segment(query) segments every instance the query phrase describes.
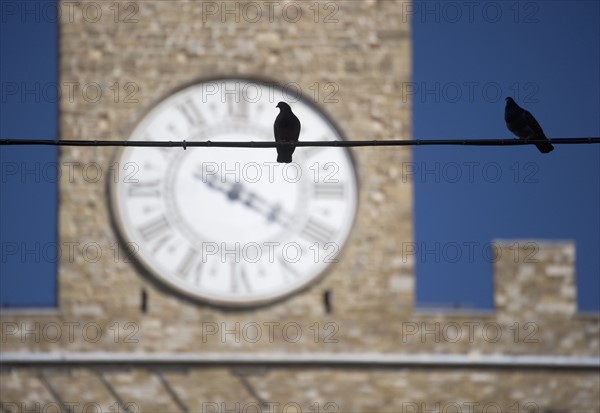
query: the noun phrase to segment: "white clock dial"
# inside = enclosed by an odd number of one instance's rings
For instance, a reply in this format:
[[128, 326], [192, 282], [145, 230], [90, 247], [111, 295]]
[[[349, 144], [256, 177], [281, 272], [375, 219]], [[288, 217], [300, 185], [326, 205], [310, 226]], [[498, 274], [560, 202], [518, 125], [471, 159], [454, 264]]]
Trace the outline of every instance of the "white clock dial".
[[[125, 240], [135, 244], [138, 259], [149, 272], [173, 288], [192, 297], [224, 305], [256, 305], [275, 300], [305, 287], [335, 261], [352, 227], [357, 207], [357, 181], [353, 163], [348, 149], [328, 147], [302, 147], [295, 149], [293, 164], [278, 164], [276, 148], [150, 148], [130, 147], [118, 151], [116, 161], [121, 169], [131, 172], [111, 185], [111, 201], [114, 217]], [[150, 140], [273, 141], [273, 123], [280, 110], [275, 107], [279, 101], [287, 101], [302, 123], [300, 141], [342, 139], [341, 134], [331, 122], [313, 106], [274, 86], [241, 79], [225, 79], [200, 83], [184, 88], [162, 101], [147, 113], [131, 134], [130, 140]]]

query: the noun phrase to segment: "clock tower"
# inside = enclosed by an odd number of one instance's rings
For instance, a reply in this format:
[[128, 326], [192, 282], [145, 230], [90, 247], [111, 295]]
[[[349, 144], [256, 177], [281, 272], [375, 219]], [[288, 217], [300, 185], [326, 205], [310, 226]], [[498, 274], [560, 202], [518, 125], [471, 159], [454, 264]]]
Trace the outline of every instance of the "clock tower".
[[[2, 407], [8, 411], [50, 411], [71, 406], [77, 411], [199, 412], [502, 411], [598, 411], [600, 378], [597, 373], [599, 318], [576, 314], [573, 265], [576, 249], [568, 242], [540, 244], [540, 261], [533, 265], [508, 259], [529, 256], [511, 241], [497, 244], [508, 251], [494, 265], [496, 311], [489, 313], [422, 312], [414, 308], [414, 256], [405, 247], [413, 242], [413, 180], [405, 171], [412, 158], [409, 147], [296, 148], [293, 164], [277, 164], [275, 148], [183, 148], [178, 145], [171, 148], [60, 147], [60, 164], [71, 167], [74, 174], [62, 174], [59, 184], [58, 244], [79, 248], [73, 255], [63, 254], [57, 266], [58, 307], [50, 311], [2, 312]], [[85, 140], [272, 141], [277, 102], [286, 101], [302, 123], [300, 140], [382, 140], [411, 138], [411, 102], [403, 91], [411, 79], [411, 3], [403, 0], [275, 1], [104, 1], [60, 1], [60, 84], [78, 85], [74, 95], [63, 93], [60, 102], [60, 138]]]

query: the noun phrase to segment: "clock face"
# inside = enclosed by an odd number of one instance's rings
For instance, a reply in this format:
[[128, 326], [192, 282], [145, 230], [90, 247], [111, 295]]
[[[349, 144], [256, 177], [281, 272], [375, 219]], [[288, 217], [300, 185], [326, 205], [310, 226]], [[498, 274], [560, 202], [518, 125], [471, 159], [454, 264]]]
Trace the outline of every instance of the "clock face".
[[[111, 206], [121, 234], [135, 252], [136, 257], [149, 272], [173, 288], [191, 297], [222, 305], [247, 306], [268, 303], [303, 288], [313, 281], [330, 265], [337, 262], [337, 256], [351, 230], [357, 207], [357, 181], [353, 163], [348, 149], [331, 147], [296, 147], [291, 165], [276, 163], [276, 148], [152, 148], [130, 147], [117, 151], [116, 164], [123, 174], [111, 183]], [[146, 114], [131, 134], [130, 140], [217, 141], [273, 141], [273, 123], [280, 110], [276, 106], [279, 101], [287, 101], [302, 124], [300, 140], [342, 140], [341, 134], [323, 114], [288, 91], [275, 86], [241, 79], [224, 79], [200, 83], [184, 88], [159, 103]]]

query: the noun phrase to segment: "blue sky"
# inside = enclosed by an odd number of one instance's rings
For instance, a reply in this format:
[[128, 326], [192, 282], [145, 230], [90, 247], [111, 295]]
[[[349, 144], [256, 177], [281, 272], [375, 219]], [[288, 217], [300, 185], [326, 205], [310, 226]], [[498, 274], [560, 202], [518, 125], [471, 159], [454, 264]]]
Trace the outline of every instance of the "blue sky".
[[[54, 306], [56, 302], [56, 264], [45, 259], [44, 255], [53, 257], [49, 249], [56, 243], [57, 209], [57, 185], [42, 178], [42, 167], [57, 160], [57, 150], [53, 147], [12, 147], [0, 146], [0, 274], [0, 306]], [[52, 139], [57, 136], [58, 115], [57, 104], [42, 98], [43, 94], [35, 89], [57, 82], [57, 24], [38, 19], [35, 13], [22, 21], [21, 15], [11, 16], [7, 7], [10, 2], [0, 4], [0, 93], [0, 138], [41, 138]], [[14, 87], [18, 91], [13, 95]]]
[[[487, 138], [511, 137], [503, 122], [504, 97], [510, 95], [535, 115], [549, 137], [577, 137], [600, 136], [600, 3], [596, 1], [490, 2], [415, 2], [413, 12], [413, 80], [411, 84], [413, 111], [413, 137], [418, 139]], [[600, 311], [600, 145], [562, 145], [546, 156], [529, 146], [477, 148], [433, 146], [414, 148], [415, 242], [420, 251], [439, 249], [439, 253], [416, 255], [418, 306], [492, 308], [492, 263], [485, 256], [486, 248], [495, 239], [575, 240], [577, 251], [576, 261], [579, 310]], [[0, 304], [24, 306], [53, 306], [56, 302], [56, 264], [44, 260], [43, 246], [56, 242], [57, 185], [26, 177], [25, 183], [7, 174], [12, 165], [19, 165], [19, 171], [56, 161], [56, 148], [41, 147], [0, 147], [3, 176], [0, 221], [2, 247]], [[3, 12], [0, 37], [2, 95], [0, 138], [54, 138], [57, 134], [57, 110], [56, 103], [8, 94], [7, 84], [46, 84], [57, 81], [56, 24], [43, 20], [12, 18]], [[23, 253], [23, 242], [32, 250], [23, 262], [9, 254], [14, 245]], [[455, 260], [457, 244], [463, 257]], [[467, 256], [471, 247], [474, 254], [472, 260]], [[36, 242], [43, 247], [36, 254]]]
[[[470, 9], [460, 2], [417, 2], [412, 25], [414, 46], [413, 81], [418, 89], [413, 96], [413, 138], [512, 138], [503, 121], [504, 97], [509, 95], [535, 115], [548, 137], [600, 137], [600, 1], [471, 2], [479, 6]], [[423, 306], [458, 305], [463, 307], [492, 308], [492, 262], [484, 256], [483, 247], [496, 239], [574, 240], [576, 244], [576, 270], [579, 310], [600, 310], [600, 145], [562, 145], [546, 156], [530, 146], [475, 148], [437, 146], [414, 148], [414, 161], [421, 170], [435, 171], [439, 167], [439, 184], [434, 173], [415, 177], [415, 225], [417, 246], [433, 249], [439, 241], [441, 261], [437, 263], [430, 255], [416, 261], [418, 303]], [[452, 264], [455, 257], [451, 242], [463, 246], [463, 258]], [[466, 243], [473, 245], [474, 259], [468, 260]]]

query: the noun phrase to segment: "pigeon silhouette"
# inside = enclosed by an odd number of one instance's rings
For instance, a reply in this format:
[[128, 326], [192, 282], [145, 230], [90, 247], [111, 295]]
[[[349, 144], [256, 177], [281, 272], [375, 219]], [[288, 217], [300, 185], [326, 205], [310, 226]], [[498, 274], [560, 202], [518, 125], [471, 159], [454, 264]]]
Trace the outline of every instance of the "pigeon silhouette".
[[508, 129], [520, 139], [526, 142], [530, 140], [539, 141], [544, 141], [535, 144], [538, 149], [541, 153], [546, 153], [550, 152], [555, 148], [548, 140], [539, 124], [532, 114], [518, 105], [511, 97], [506, 97], [506, 104], [504, 117]]
[[[274, 135], [276, 142], [298, 142], [301, 126], [299, 119], [294, 114], [288, 104], [284, 102], [279, 102], [276, 107], [280, 109], [280, 112], [275, 121], [274, 126]], [[291, 147], [284, 146], [286, 147], [277, 147], [277, 154], [278, 152], [277, 162], [284, 163], [292, 163], [292, 155], [296, 147], [290, 146]]]

